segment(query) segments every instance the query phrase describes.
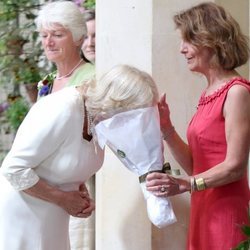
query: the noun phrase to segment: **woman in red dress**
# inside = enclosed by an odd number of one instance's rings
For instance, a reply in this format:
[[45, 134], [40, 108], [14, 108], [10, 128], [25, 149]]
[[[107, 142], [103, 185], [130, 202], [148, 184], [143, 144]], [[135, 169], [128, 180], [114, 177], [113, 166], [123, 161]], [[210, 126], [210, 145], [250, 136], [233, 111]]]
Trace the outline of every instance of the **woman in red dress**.
[[207, 79], [207, 86], [201, 95], [196, 112], [190, 122], [187, 132], [188, 143], [184, 143], [175, 130], [170, 119], [170, 112], [164, 96], [160, 100], [159, 107], [163, 137], [175, 158], [189, 176], [175, 178], [163, 173], [152, 173], [147, 176], [147, 188], [158, 196], [170, 196], [189, 191], [191, 192], [191, 212], [187, 250], [229, 250], [245, 239], [240, 229], [240, 225], [248, 223], [249, 188], [247, 176], [250, 142], [250, 82], [239, 75], [235, 69], [249, 61], [249, 48], [248, 41], [242, 33], [238, 24], [223, 8], [213, 3], [203, 3], [181, 12], [174, 16], [174, 21], [182, 37], [180, 52], [185, 56], [190, 71], [201, 73]]

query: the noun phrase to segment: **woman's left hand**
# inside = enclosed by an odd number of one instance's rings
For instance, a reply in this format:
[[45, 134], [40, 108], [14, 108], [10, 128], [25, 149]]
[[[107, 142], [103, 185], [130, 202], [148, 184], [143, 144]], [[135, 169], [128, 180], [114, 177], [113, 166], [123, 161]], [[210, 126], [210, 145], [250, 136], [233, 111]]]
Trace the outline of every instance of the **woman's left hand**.
[[146, 186], [147, 190], [151, 192], [155, 195], [159, 197], [165, 197], [172, 196], [183, 193], [183, 192], [190, 191], [190, 182], [189, 177], [187, 177], [181, 176], [177, 178], [167, 174], [163, 173], [159, 173], [155, 172], [155, 173], [148, 174], [146, 180]]
[[84, 199], [87, 196], [89, 199], [89, 206], [85, 207], [81, 212], [77, 214], [77, 217], [86, 218], [90, 216], [95, 209], [95, 204], [94, 200], [93, 200], [90, 198], [88, 190], [85, 184], [86, 183], [82, 183], [81, 185], [80, 183], [79, 190], [81, 195]]
[[90, 216], [95, 209], [95, 204], [94, 200], [90, 199], [89, 206], [82, 210], [80, 214], [79, 212], [77, 215], [77, 217], [86, 218]]

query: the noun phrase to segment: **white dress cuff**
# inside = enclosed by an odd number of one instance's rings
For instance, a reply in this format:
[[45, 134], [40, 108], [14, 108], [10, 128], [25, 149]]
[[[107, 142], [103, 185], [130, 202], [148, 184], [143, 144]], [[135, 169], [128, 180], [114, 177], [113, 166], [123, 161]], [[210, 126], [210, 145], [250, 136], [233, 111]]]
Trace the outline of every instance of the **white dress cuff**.
[[15, 189], [18, 191], [21, 191], [29, 188], [35, 185], [39, 180], [39, 178], [35, 172], [31, 169], [27, 169], [18, 173], [18, 172], [13, 173], [15, 174], [9, 173], [3, 173], [3, 174], [13, 187]]

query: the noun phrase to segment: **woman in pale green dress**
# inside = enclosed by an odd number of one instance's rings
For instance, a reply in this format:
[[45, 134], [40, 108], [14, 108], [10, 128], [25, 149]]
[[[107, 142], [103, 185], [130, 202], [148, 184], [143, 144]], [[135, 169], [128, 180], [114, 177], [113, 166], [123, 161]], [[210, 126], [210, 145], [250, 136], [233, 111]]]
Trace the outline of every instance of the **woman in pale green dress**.
[[[87, 32], [86, 24], [81, 13], [75, 5], [75, 4], [65, 1], [63, 2], [55, 2], [45, 5], [40, 12], [36, 20], [37, 29], [40, 34], [43, 48], [46, 56], [49, 61], [55, 64], [56, 68], [56, 72], [50, 74], [48, 86], [45, 80], [44, 84], [48, 87], [45, 92], [41, 82], [40, 85], [39, 97], [55, 92], [67, 86], [78, 86], [83, 84], [91, 78], [94, 77], [95, 71], [94, 65], [81, 59], [81, 47], [84, 40], [84, 37]], [[48, 79], [47, 75], [44, 80]]]

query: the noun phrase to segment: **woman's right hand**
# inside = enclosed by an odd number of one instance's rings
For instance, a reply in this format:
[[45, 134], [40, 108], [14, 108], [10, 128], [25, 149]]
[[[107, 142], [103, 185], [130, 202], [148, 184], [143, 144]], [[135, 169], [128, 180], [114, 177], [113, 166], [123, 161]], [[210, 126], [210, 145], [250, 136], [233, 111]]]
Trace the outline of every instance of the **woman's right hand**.
[[163, 134], [167, 133], [173, 127], [172, 123], [170, 119], [170, 112], [168, 104], [166, 102], [166, 94], [164, 93], [161, 97], [159, 103], [158, 102], [158, 107], [160, 118], [160, 122], [161, 130]]

